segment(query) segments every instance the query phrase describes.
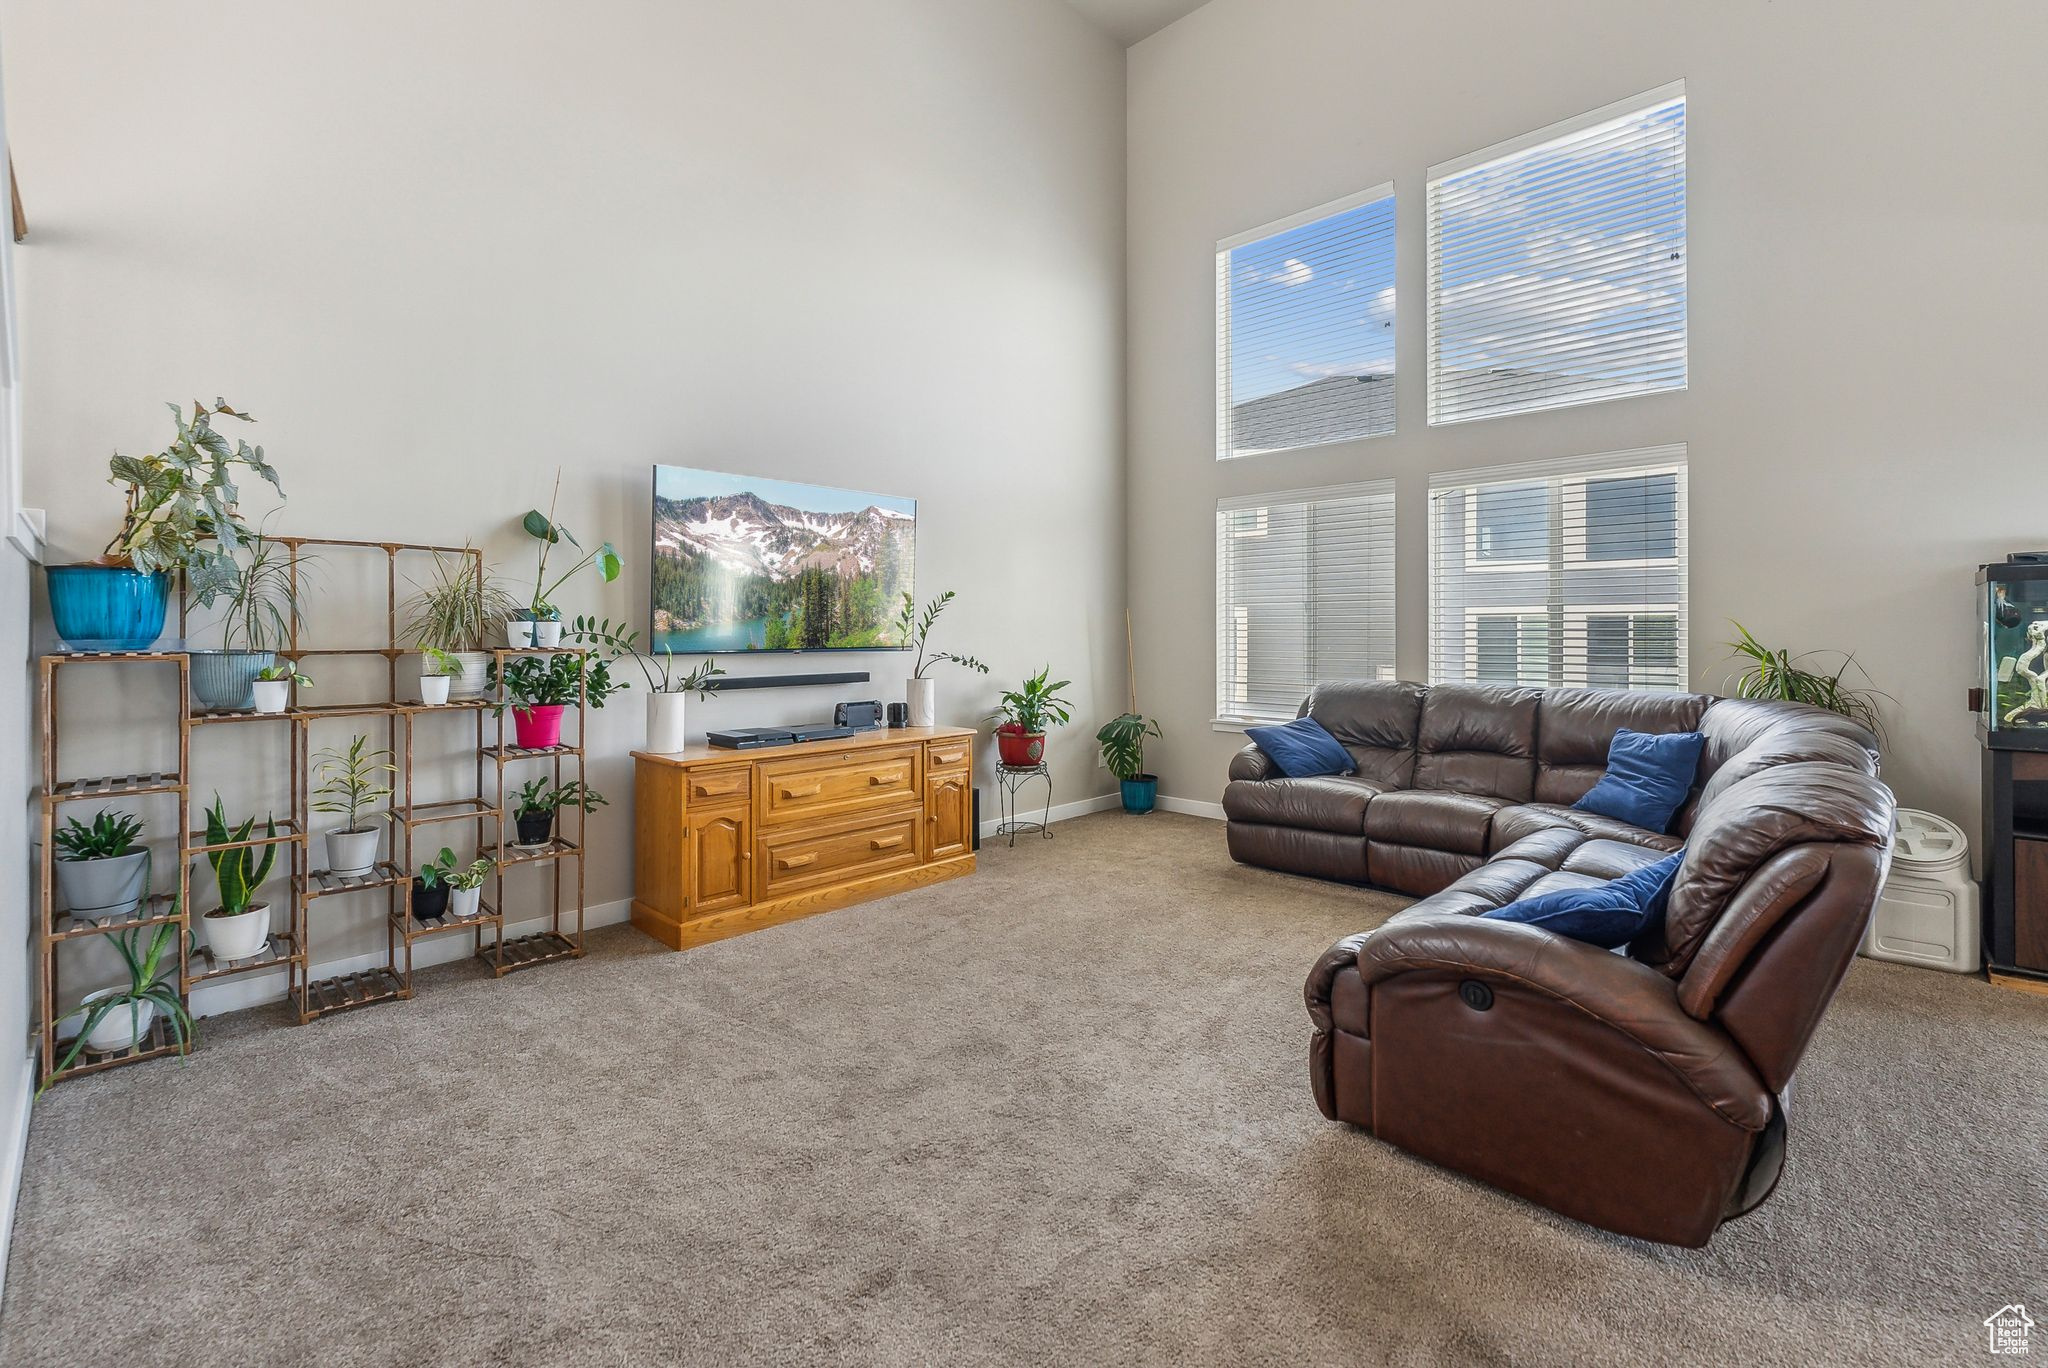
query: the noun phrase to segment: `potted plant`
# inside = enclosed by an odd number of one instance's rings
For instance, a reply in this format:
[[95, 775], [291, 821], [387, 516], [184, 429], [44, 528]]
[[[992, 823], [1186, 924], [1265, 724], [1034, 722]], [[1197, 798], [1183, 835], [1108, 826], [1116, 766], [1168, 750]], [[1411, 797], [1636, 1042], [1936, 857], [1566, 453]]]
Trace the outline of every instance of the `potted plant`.
[[503, 688], [504, 698], [495, 706], [500, 715], [508, 705], [513, 711], [516, 743], [520, 748], [542, 750], [560, 747], [563, 711], [582, 696], [592, 708], [602, 708], [606, 699], [624, 686], [611, 678], [608, 660], [582, 651], [540, 656], [518, 656], [502, 663], [494, 661], [487, 676], [490, 688]]
[[449, 700], [453, 681], [464, 674], [465, 664], [453, 654], [430, 646], [423, 646], [421, 652], [422, 663], [419, 684], [422, 703], [431, 706], [445, 705]]
[[[486, 644], [495, 640], [503, 624], [519, 611], [516, 599], [491, 576], [479, 557], [465, 554], [451, 558], [436, 552], [432, 581], [415, 587], [415, 593], [406, 601], [403, 628], [407, 639], [419, 643], [423, 654], [430, 648], [445, 653], [460, 662], [461, 672], [453, 678], [449, 693], [456, 698], [474, 698], [484, 693], [490, 657]], [[428, 671], [422, 660], [422, 677]]]
[[614, 659], [629, 655], [641, 669], [649, 690], [646, 709], [647, 737], [645, 749], [659, 754], [681, 751], [686, 744], [685, 705], [687, 693], [695, 692], [701, 701], [709, 701], [718, 691], [717, 680], [727, 673], [710, 658], [680, 677], [676, 676], [672, 650], [664, 647], [659, 661], [638, 649], [638, 632], [604, 620], [579, 615], [573, 622], [567, 639], [573, 642], [588, 642], [611, 650]]
[[295, 661], [281, 660], [260, 670], [252, 686], [255, 711], [260, 714], [282, 714], [288, 706], [292, 687], [311, 688], [314, 681], [297, 671]]
[[289, 552], [259, 533], [250, 535], [240, 555], [232, 555], [208, 568], [204, 582], [187, 576], [195, 598], [204, 605], [220, 599], [224, 604], [220, 650], [190, 650], [191, 690], [199, 706], [216, 710], [244, 710], [253, 707], [253, 684], [277, 660], [276, 652], [289, 646], [301, 618]]
[[1865, 727], [1882, 745], [1886, 740], [1878, 699], [1896, 700], [1880, 690], [1856, 687], [1844, 681], [1852, 668], [1862, 675], [1862, 668], [1852, 655], [1841, 652], [1831, 671], [1817, 661], [1811, 670], [1801, 663], [1813, 660], [1814, 652], [1793, 657], [1788, 650], [1765, 647], [1741, 624], [1730, 619], [1739, 639], [1726, 644], [1744, 668], [1733, 684], [1736, 698], [1777, 700], [1807, 704], [1832, 711]]
[[927, 604], [921, 615], [917, 613], [912, 595], [905, 591], [895, 629], [905, 649], [914, 651], [913, 669], [906, 685], [906, 700], [909, 726], [925, 727], [936, 725], [936, 680], [927, 677], [927, 671], [939, 663], [952, 663], [986, 675], [990, 668], [973, 657], [928, 650], [928, 639], [937, 619], [957, 595], [948, 589]]
[[1120, 782], [1123, 808], [1128, 812], [1149, 813], [1155, 808], [1158, 778], [1144, 771], [1144, 742], [1147, 737], [1160, 738], [1162, 733], [1157, 723], [1131, 711], [1103, 725], [1096, 735], [1105, 764]]
[[609, 541], [584, 555], [551, 582], [547, 579], [549, 550], [565, 540], [580, 552], [581, 545], [568, 530], [555, 521], [555, 510], [559, 495], [560, 475], [558, 470], [548, 512], [544, 515], [537, 509], [530, 510], [521, 521], [523, 531], [538, 542], [536, 579], [528, 605], [507, 622], [508, 644], [514, 648], [530, 646], [552, 649], [560, 645], [563, 631], [560, 612], [550, 600], [566, 582], [587, 566], [593, 568], [605, 584], [617, 580], [623, 564]]
[[479, 913], [482, 884], [496, 866], [490, 858], [481, 856], [466, 866], [457, 867], [453, 850], [444, 846], [432, 863], [422, 866], [414, 883], [413, 917], [421, 921], [442, 917], [458, 920], [470, 919]]
[[179, 405], [170, 404], [177, 426], [176, 438], [160, 453], [139, 458], [115, 454], [109, 464], [111, 482], [126, 488], [126, 510], [120, 527], [94, 562], [45, 568], [55, 630], [72, 649], [94, 651], [146, 651], [162, 635], [174, 571], [185, 571], [189, 581], [199, 585], [251, 535], [238, 510], [238, 467], [265, 480], [283, 497], [276, 472], [265, 462], [263, 449], [237, 440], [232, 447], [211, 425], [217, 415], [253, 421], [218, 398], [212, 408], [196, 403], [190, 422]]
[[1036, 766], [1043, 758], [1046, 732], [1052, 727], [1065, 725], [1070, 719], [1070, 702], [1057, 694], [1072, 681], [1049, 682], [1049, 666], [1023, 681], [1020, 689], [1001, 693], [998, 709], [991, 715], [991, 720], [998, 720], [997, 736], [1001, 764], [1018, 767]]
[[72, 918], [97, 923], [122, 920], [136, 913], [148, 892], [151, 853], [138, 842], [145, 825], [134, 816], [102, 808], [89, 825], [72, 816], [53, 835], [56, 886]]
[[[217, 959], [224, 962], [249, 958], [261, 952], [270, 935], [270, 904], [254, 898], [272, 870], [278, 849], [274, 843], [249, 844], [255, 820], [252, 816], [237, 827], [229, 825], [219, 794], [206, 814], [206, 840], [209, 847], [229, 847], [206, 850], [205, 857], [214, 872], [221, 904], [201, 917], [207, 944]], [[266, 821], [266, 843], [277, 836], [275, 818]]]
[[81, 1004], [77, 1033], [38, 1089], [38, 1096], [83, 1053], [110, 1054], [125, 1052], [144, 1041], [161, 1011], [174, 1041], [182, 1047], [192, 1036], [192, 1019], [178, 996], [175, 947], [180, 930], [174, 922], [156, 926], [145, 949], [141, 944], [141, 927], [110, 937], [128, 972], [128, 984], [87, 993]]
[[389, 813], [372, 811], [375, 804], [391, 796], [392, 789], [380, 776], [397, 773], [391, 750], [368, 750], [368, 737], [357, 734], [346, 749], [327, 749], [316, 753], [318, 784], [309, 803], [312, 811], [343, 817], [343, 827], [325, 834], [329, 873], [350, 878], [370, 873], [376, 865], [379, 831], [368, 819], [389, 820]]
[[597, 806], [608, 805], [608, 799], [577, 780], [555, 786], [546, 777], [526, 782], [515, 794], [513, 808], [517, 837], [515, 844], [524, 847], [544, 846], [553, 839], [556, 812], [560, 807], [573, 806], [587, 814]]

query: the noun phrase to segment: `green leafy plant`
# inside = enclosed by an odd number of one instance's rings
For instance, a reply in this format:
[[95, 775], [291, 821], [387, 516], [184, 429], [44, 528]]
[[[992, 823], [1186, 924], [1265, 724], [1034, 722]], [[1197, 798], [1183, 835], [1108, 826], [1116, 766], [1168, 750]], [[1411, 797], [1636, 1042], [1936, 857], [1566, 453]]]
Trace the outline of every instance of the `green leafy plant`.
[[904, 591], [896, 625], [897, 632], [905, 647], [914, 652], [912, 678], [923, 678], [931, 667], [939, 663], [951, 663], [982, 674], [989, 674], [989, 667], [974, 657], [929, 650], [929, 639], [938, 618], [956, 597], [955, 591], [946, 590], [927, 604], [920, 615], [910, 592]]
[[141, 1012], [145, 1005], [162, 1014], [175, 1043], [184, 1047], [193, 1034], [193, 1020], [179, 997], [175, 977], [177, 956], [168, 953], [176, 944], [180, 928], [169, 922], [156, 926], [146, 949], [141, 944], [142, 927], [109, 938], [121, 957], [128, 974], [128, 983], [120, 991], [97, 998], [86, 1007], [79, 1032], [38, 1088], [38, 1097], [81, 1056], [91, 1033], [112, 1013], [125, 1009], [129, 1015], [131, 1035], [141, 1037]]
[[429, 677], [454, 677], [462, 674], [464, 667], [462, 662], [449, 652], [429, 646], [421, 649], [423, 661], [423, 674]]
[[301, 688], [313, 688], [313, 680], [297, 671], [296, 662], [289, 660], [280, 660], [259, 670], [256, 676], [257, 680], [267, 682], [290, 682]]
[[587, 813], [599, 806], [608, 805], [608, 799], [575, 779], [557, 786], [544, 777], [525, 782], [515, 794], [513, 802], [514, 816], [535, 816], [554, 812], [564, 807], [576, 807]]
[[[290, 550], [258, 532], [249, 534], [240, 552], [212, 562], [203, 575], [187, 574], [195, 600], [205, 605], [219, 600], [223, 605], [221, 628], [223, 650], [265, 653], [288, 648], [303, 620]], [[297, 574], [308, 573], [315, 562], [308, 556], [297, 560]]]
[[661, 693], [696, 692], [700, 700], [707, 701], [718, 691], [717, 680], [727, 673], [710, 658], [680, 677], [676, 676], [673, 650], [664, 647], [658, 660], [655, 655], [638, 649], [639, 634], [624, 623], [613, 624], [610, 620], [579, 615], [573, 621], [564, 638], [569, 641], [591, 643], [594, 647], [610, 651], [612, 660], [629, 657], [639, 666], [650, 691]]
[[601, 543], [595, 550], [585, 553], [567, 570], [550, 582], [547, 577], [550, 550], [564, 541], [581, 552], [581, 545], [569, 531], [554, 519], [559, 495], [560, 474], [558, 470], [548, 512], [544, 515], [537, 509], [530, 510], [521, 521], [522, 529], [539, 543], [534, 588], [525, 614], [535, 620], [555, 620], [561, 616], [551, 601], [554, 594], [570, 579], [586, 567], [592, 567], [604, 583], [615, 582], [622, 570], [622, 560], [609, 542]]
[[52, 839], [59, 858], [69, 861], [80, 861], [113, 858], [133, 853], [140, 848], [138, 842], [146, 826], [138, 817], [102, 808], [89, 825], [75, 817], [68, 818], [63, 826], [55, 831]]
[[520, 611], [518, 601], [489, 574], [480, 557], [464, 554], [450, 557], [437, 552], [434, 556], [434, 574], [429, 584], [415, 584], [415, 593], [405, 602], [403, 630], [407, 639], [444, 652], [484, 650], [506, 620]]
[[[278, 851], [275, 844], [248, 845], [239, 843], [250, 841], [256, 818], [250, 817], [238, 827], [231, 826], [225, 815], [223, 802], [218, 794], [206, 814], [206, 840], [209, 847], [228, 846], [232, 848], [206, 850], [205, 857], [213, 871], [218, 885], [222, 911], [233, 917], [247, 911], [264, 881], [269, 877]], [[277, 835], [275, 819], [266, 821], [265, 840], [273, 840]]]
[[458, 867], [455, 854], [451, 848], [443, 847], [434, 861], [420, 867], [417, 875], [423, 887], [430, 889], [443, 885], [455, 889], [468, 889], [480, 887], [495, 867], [491, 858], [481, 856], [466, 866]]
[[283, 497], [277, 473], [266, 461], [262, 447], [229, 441], [213, 430], [212, 420], [221, 415], [252, 423], [254, 418], [217, 398], [212, 408], [195, 401], [189, 422], [179, 404], [169, 403], [178, 431], [164, 451], [146, 457], [113, 456], [109, 462], [110, 482], [126, 488], [127, 507], [120, 528], [102, 551], [101, 563], [130, 566], [146, 574], [183, 569], [200, 605], [213, 602], [208, 588], [236, 570], [232, 557], [253, 535], [239, 513], [238, 471], [246, 471], [266, 481]]
[[525, 712], [537, 706], [575, 705], [578, 698], [579, 680], [590, 707], [602, 708], [607, 698], [626, 686], [611, 677], [609, 662], [596, 654], [568, 651], [515, 656], [502, 664], [494, 660], [487, 673], [487, 685], [492, 688], [502, 687], [507, 697], [495, 707], [500, 714], [506, 706]]
[[1102, 726], [1096, 735], [1105, 764], [1119, 781], [1135, 780], [1144, 771], [1144, 745], [1146, 737], [1159, 738], [1163, 735], [1157, 723], [1134, 712], [1121, 715]]
[[1026, 734], [1038, 734], [1069, 723], [1071, 701], [1059, 696], [1059, 690], [1069, 686], [1071, 681], [1049, 682], [1049, 666], [1024, 681], [1019, 689], [1001, 693], [998, 707], [989, 717]]
[[[368, 737], [358, 734], [345, 749], [329, 748], [316, 753], [318, 783], [309, 802], [312, 811], [345, 817], [344, 831], [355, 832], [364, 830], [365, 810], [390, 797], [393, 790], [380, 776], [397, 773], [392, 752], [386, 749], [368, 750]], [[389, 812], [371, 812], [367, 815], [389, 820]]]
[[1809, 652], [1798, 656], [1762, 645], [1743, 625], [1730, 619], [1739, 639], [1726, 644], [1743, 667], [1733, 686], [1736, 697], [1794, 702], [1820, 707], [1853, 720], [1866, 728], [1882, 742], [1885, 735], [1876, 700], [1892, 698], [1880, 690], [1848, 686], [1843, 680], [1851, 669], [1863, 675], [1862, 668], [1849, 653], [1841, 653], [1832, 670], [1804, 666], [1820, 653]]

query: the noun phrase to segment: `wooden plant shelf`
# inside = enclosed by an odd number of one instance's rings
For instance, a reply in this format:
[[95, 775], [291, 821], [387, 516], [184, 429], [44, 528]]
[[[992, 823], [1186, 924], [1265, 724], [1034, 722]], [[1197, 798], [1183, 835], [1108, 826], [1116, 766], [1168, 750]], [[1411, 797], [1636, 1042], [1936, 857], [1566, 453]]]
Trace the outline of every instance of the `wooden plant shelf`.
[[[57, 1077], [65, 1079], [94, 1073], [145, 1060], [186, 1053], [190, 1046], [175, 1043], [160, 1010], [151, 1026], [140, 1041], [127, 1049], [104, 1054], [87, 1051]], [[60, 1047], [59, 1054], [69, 1047], [67, 1043]]]
[[409, 815], [402, 810], [397, 814], [400, 821], [412, 826], [418, 826], [445, 822], [500, 817], [502, 812], [479, 798], [465, 798], [415, 806]]
[[410, 942], [457, 930], [473, 930], [490, 927], [502, 928], [503, 918], [488, 900], [480, 902], [480, 913], [467, 918], [442, 917], [424, 920], [398, 914], [393, 917], [393, 927]]
[[255, 956], [229, 962], [219, 961], [210, 948], [202, 946], [194, 950], [186, 980], [188, 990], [193, 985], [242, 975], [295, 967], [301, 958], [296, 937], [289, 933], [277, 933], [270, 937], [263, 951]]
[[336, 976], [311, 982], [306, 989], [307, 1005], [301, 1011], [302, 1022], [309, 1022], [322, 1016], [383, 1002], [409, 998], [412, 992], [390, 968], [380, 966], [369, 970]]
[[502, 867], [582, 856], [583, 852], [579, 844], [557, 836], [543, 846], [508, 846], [504, 855], [499, 862]]
[[97, 923], [81, 920], [68, 913], [58, 914], [49, 933], [53, 941], [75, 940], [95, 936], [117, 935], [139, 928], [184, 922], [183, 914], [175, 909], [176, 895], [166, 893], [152, 896], [134, 913], [125, 917]]
[[256, 847], [306, 841], [307, 835], [298, 818], [275, 818], [276, 835], [255, 835], [255, 831], [264, 829], [268, 825], [267, 821], [252, 829], [252, 836], [246, 840], [207, 844], [207, 832], [202, 829], [189, 832], [187, 845], [184, 852], [186, 856], [202, 855], [247, 847]]
[[497, 761], [501, 765], [515, 760], [567, 757], [581, 758], [583, 754], [582, 746], [563, 745], [552, 747], [523, 747], [515, 745], [484, 746], [482, 754]]
[[220, 710], [191, 713], [190, 724], [195, 726], [252, 721], [294, 721], [294, 715], [290, 710], [272, 713], [259, 712], [252, 709]]
[[64, 802], [96, 798], [109, 798], [178, 791], [183, 785], [179, 774], [172, 772], [155, 772], [146, 774], [92, 777], [60, 781], [49, 787], [48, 800]]
[[309, 899], [325, 896], [381, 889], [405, 882], [409, 876], [394, 863], [388, 860], [377, 862], [370, 873], [359, 875], [339, 875], [327, 870], [312, 870], [301, 883], [302, 896]]
[[566, 959], [581, 958], [585, 952], [580, 944], [559, 932], [545, 931], [504, 941], [496, 958], [488, 951], [480, 951], [479, 956], [498, 977], [520, 970]]

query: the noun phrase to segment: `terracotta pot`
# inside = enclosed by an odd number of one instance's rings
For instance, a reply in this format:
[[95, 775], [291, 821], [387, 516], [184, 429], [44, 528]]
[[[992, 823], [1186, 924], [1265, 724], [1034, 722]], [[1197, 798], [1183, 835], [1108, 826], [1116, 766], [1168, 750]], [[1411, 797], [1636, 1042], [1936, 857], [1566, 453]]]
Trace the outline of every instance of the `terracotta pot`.
[[1026, 733], [1018, 723], [1008, 723], [997, 729], [997, 736], [1000, 763], [1015, 767], [1031, 767], [1041, 763], [1044, 755], [1045, 733]]

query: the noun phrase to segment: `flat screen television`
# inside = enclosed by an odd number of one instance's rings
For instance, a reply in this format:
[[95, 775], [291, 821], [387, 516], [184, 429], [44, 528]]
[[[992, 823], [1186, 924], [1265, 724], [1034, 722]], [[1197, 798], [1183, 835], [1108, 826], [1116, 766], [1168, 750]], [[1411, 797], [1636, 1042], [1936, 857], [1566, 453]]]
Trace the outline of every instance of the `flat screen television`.
[[678, 655], [734, 652], [893, 649], [903, 646], [896, 624], [903, 594], [914, 589], [916, 510], [913, 499], [658, 464], [653, 471], [650, 640], [653, 651], [671, 649]]

